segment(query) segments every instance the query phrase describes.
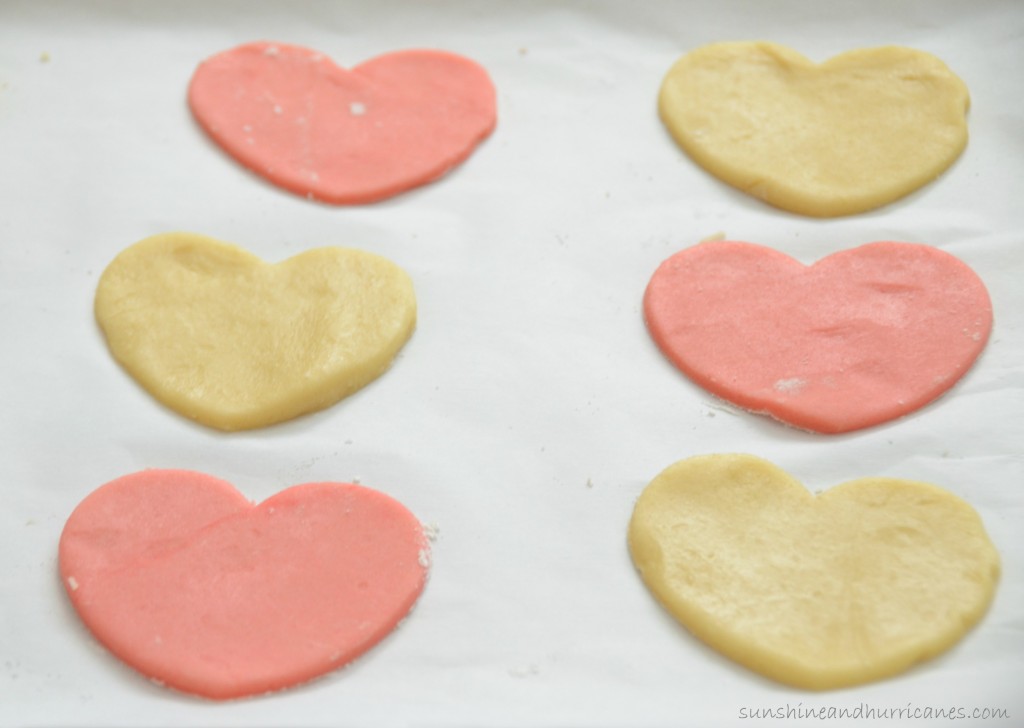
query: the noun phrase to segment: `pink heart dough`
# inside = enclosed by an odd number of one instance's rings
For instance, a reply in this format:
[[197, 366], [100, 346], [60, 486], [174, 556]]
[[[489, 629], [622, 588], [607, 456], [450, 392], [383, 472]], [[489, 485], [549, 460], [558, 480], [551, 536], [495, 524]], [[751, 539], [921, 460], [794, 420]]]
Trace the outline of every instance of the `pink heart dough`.
[[823, 433], [841, 433], [871, 426], [905, 415], [927, 404], [949, 389], [971, 366], [987, 343], [992, 323], [992, 306], [984, 283], [962, 261], [936, 248], [913, 243], [877, 242], [836, 253], [807, 266], [773, 249], [742, 242], [707, 242], [679, 252], [662, 263], [650, 281], [644, 297], [644, 316], [654, 341], [673, 364], [706, 390], [745, 409], [766, 413], [792, 426]]
[[97, 639], [121, 660], [158, 683], [210, 698], [226, 699], [269, 692], [302, 683], [349, 662], [376, 644], [407, 614], [426, 585], [428, 550], [420, 522], [397, 501], [376, 491], [350, 484], [312, 483], [292, 487], [255, 506], [228, 483], [197, 472], [149, 469], [114, 480], [86, 497], [68, 519], [59, 546], [60, 575], [76, 611]]
[[347, 71], [314, 50], [278, 43], [259, 42], [243, 45], [214, 56], [198, 65], [188, 91], [189, 106], [201, 127], [238, 162], [275, 184], [300, 195], [335, 204], [371, 203], [435, 180], [466, 159], [476, 146], [493, 131], [496, 121], [496, 93], [487, 72], [472, 60], [444, 51], [415, 50], [387, 53]]

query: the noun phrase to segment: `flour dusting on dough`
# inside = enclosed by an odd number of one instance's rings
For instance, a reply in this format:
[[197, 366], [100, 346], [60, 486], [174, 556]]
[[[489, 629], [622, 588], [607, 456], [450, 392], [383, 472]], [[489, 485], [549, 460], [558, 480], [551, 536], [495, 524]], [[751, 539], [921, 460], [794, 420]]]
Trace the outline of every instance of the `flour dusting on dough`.
[[795, 394], [801, 391], [806, 386], [807, 381], [797, 377], [782, 379], [777, 380], [772, 387], [778, 392]]

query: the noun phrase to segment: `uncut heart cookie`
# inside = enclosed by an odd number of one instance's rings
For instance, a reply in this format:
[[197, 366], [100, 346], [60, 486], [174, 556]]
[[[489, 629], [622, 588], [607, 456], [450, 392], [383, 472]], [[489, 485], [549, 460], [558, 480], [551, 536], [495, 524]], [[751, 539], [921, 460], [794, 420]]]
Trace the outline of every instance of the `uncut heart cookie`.
[[202, 129], [235, 160], [279, 187], [330, 204], [372, 203], [437, 179], [466, 159], [480, 142], [490, 134], [496, 123], [496, 92], [487, 72], [472, 60], [444, 51], [412, 50], [388, 53], [347, 70], [317, 51], [279, 43], [256, 42], [224, 51], [198, 65], [188, 89], [188, 105]]
[[279, 690], [302, 683], [348, 663], [378, 643], [408, 613], [425, 587], [430, 552], [420, 523], [403, 505], [381, 493], [353, 484], [311, 483], [291, 487], [254, 506], [227, 482], [197, 472], [149, 469], [109, 482], [85, 498], [68, 518], [59, 543], [59, 570], [68, 596], [86, 626], [113, 655], [153, 680], [179, 690], [215, 699], [227, 699]]
[[888, 478], [865, 478], [844, 483], [815, 496], [773, 464], [748, 455], [708, 455], [680, 461], [663, 471], [640, 495], [629, 525], [628, 542], [632, 558], [645, 584], [664, 607], [695, 636], [738, 663], [775, 680], [802, 688], [831, 689], [876, 680], [899, 673], [951, 647], [982, 617], [992, 599], [999, 572], [999, 558], [976, 512], [965, 501], [931, 484]]
[[992, 323], [992, 307], [986, 288], [977, 275], [960, 260], [936, 248], [913, 243], [877, 242], [832, 254], [808, 266], [774, 249], [743, 242], [706, 242], [672, 255], [658, 267], [645, 291], [643, 308], [649, 333], [667, 358], [691, 379], [710, 392], [745, 409], [766, 414], [795, 427], [823, 433], [841, 433], [871, 426], [903, 416], [935, 400], [967, 372], [987, 343]]
[[659, 97], [660, 117], [677, 142], [697, 164], [723, 181], [778, 208], [809, 216], [826, 217], [858, 213], [888, 204], [931, 182], [950, 166], [966, 146], [969, 96], [966, 86], [943, 62], [928, 53], [901, 47], [884, 47], [849, 51], [818, 65], [787, 47], [765, 42], [730, 42], [703, 46], [678, 59], [664, 78]]
[[101, 276], [95, 298], [95, 315], [115, 359], [152, 395], [172, 409], [203, 424], [224, 430], [250, 429], [269, 425], [332, 405], [382, 374], [412, 333], [417, 313], [412, 283], [405, 272], [387, 259], [362, 251], [339, 248], [312, 249], [278, 264], [268, 264], [240, 248], [197, 234], [171, 233], [149, 237], [118, 254]]

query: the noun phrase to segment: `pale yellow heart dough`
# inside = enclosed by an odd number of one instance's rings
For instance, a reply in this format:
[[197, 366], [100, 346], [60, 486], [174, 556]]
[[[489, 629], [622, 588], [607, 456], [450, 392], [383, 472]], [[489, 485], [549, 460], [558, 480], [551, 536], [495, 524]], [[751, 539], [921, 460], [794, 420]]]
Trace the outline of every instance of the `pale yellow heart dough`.
[[94, 311], [115, 359], [153, 395], [172, 409], [203, 424], [225, 430], [250, 429], [269, 425], [330, 406], [382, 374], [412, 333], [417, 313], [412, 281], [403, 270], [387, 259], [363, 251], [339, 248], [313, 249], [277, 264], [269, 264], [238, 247], [198, 234], [170, 233], [147, 238], [119, 254], [100, 277]]
[[776, 207], [809, 216], [826, 217], [853, 214], [885, 205], [932, 181], [952, 164], [966, 146], [969, 97], [965, 84], [938, 59], [928, 53], [901, 47], [884, 47], [849, 51], [818, 65], [787, 47], [765, 42], [727, 42], [700, 47], [679, 59], [665, 76], [658, 99], [661, 118], [679, 145], [702, 167], [725, 182]]
[[960, 498], [931, 484], [886, 478], [865, 478], [844, 483], [815, 496], [775, 465], [748, 455], [708, 455], [683, 460], [667, 468], [644, 490], [635, 507], [627, 536], [632, 557], [645, 583], [665, 608], [696, 636], [732, 659], [770, 678], [803, 688], [828, 689], [871, 681], [895, 674], [952, 646], [980, 619], [992, 599], [999, 572], [999, 558], [976, 512]]

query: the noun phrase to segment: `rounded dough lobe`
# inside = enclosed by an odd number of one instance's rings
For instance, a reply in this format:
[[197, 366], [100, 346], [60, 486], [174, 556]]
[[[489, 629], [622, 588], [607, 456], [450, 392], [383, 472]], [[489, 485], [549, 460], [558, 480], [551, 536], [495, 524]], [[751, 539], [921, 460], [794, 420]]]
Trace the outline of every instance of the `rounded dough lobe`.
[[966, 85], [933, 55], [903, 47], [884, 47], [849, 51], [818, 65], [787, 47], [765, 42], [729, 42], [700, 47], [679, 59], [665, 76], [658, 99], [661, 118], [679, 145], [702, 167], [725, 182], [776, 207], [808, 216], [827, 217], [861, 213], [899, 199], [935, 179], [952, 164], [966, 146], [969, 97]]
[[67, 520], [59, 545], [59, 570], [69, 598], [86, 626], [119, 659], [153, 680], [179, 690], [214, 699], [229, 699], [283, 689], [309, 680], [344, 665], [374, 646], [406, 616], [425, 587], [430, 553], [420, 523], [401, 503], [377, 491], [346, 483], [309, 483], [289, 488], [254, 506], [227, 482], [191, 471], [147, 470], [116, 479], [87, 496]]
[[749, 455], [707, 455], [681, 461], [664, 470], [639, 496], [629, 527], [629, 548], [642, 579], [665, 608], [698, 638], [735, 661], [772, 679], [806, 689], [831, 689], [880, 679], [900, 672], [951, 647], [981, 618], [994, 595], [1000, 561], [976, 512], [960, 498], [931, 484], [887, 478], [866, 478], [847, 482], [816, 496], [774, 465]]
[[341, 248], [316, 248], [277, 264], [268, 264], [238, 247], [196, 234], [170, 233], [147, 238], [119, 254], [100, 277], [95, 300], [95, 315], [115, 359], [152, 395], [172, 409], [203, 424], [223, 430], [251, 429], [266, 426], [332, 405], [382, 374], [413, 332], [417, 309], [412, 283], [406, 273], [390, 261], [371, 253]]

